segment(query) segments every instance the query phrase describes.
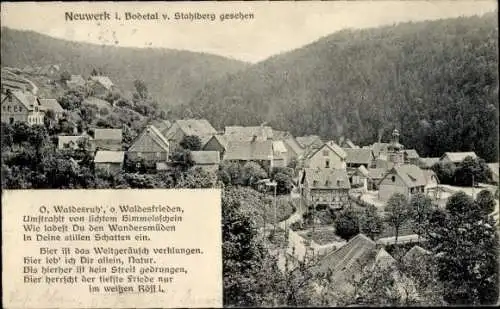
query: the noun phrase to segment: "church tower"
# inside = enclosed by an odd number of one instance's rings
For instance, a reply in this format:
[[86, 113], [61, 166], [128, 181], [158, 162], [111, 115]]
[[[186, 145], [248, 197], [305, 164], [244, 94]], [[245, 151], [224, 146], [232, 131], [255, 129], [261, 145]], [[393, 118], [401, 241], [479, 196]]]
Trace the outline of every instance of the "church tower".
[[396, 129], [393, 130], [391, 142], [388, 146], [388, 161], [393, 163], [395, 165], [400, 165], [404, 163], [403, 144], [402, 146], [399, 142], [399, 131]]

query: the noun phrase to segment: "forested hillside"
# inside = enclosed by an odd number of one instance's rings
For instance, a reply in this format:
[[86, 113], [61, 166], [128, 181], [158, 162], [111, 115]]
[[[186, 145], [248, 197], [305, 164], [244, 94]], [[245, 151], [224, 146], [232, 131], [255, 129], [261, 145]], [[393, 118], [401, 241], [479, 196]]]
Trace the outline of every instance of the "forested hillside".
[[63, 70], [67, 70], [72, 74], [81, 74], [88, 77], [94, 67], [106, 74], [124, 91], [133, 89], [133, 82], [137, 79], [144, 80], [149, 87], [151, 95], [164, 107], [188, 102], [196, 91], [202, 87], [206, 82], [218, 79], [229, 73], [233, 73], [248, 66], [246, 63], [214, 55], [165, 49], [141, 48], [130, 48], [90, 44], [67, 41], [54, 38], [29, 31], [19, 31], [6, 28], [1, 28], [1, 46], [2, 66], [24, 67], [51, 64], [59, 64]]
[[289, 130], [297, 135], [318, 134], [325, 138], [333, 138], [344, 135], [361, 144], [371, 143], [382, 137], [386, 141], [393, 127], [400, 127], [402, 144], [415, 149], [423, 156], [440, 156], [444, 151], [473, 150], [488, 161], [496, 161], [498, 154], [498, 43], [498, 32], [496, 12], [482, 16], [404, 24], [374, 29], [340, 31], [302, 48], [270, 58], [249, 68], [206, 85], [189, 104], [189, 109], [182, 107], [178, 111], [181, 116], [205, 116], [216, 127], [227, 125], [254, 125], [267, 121], [278, 129]]

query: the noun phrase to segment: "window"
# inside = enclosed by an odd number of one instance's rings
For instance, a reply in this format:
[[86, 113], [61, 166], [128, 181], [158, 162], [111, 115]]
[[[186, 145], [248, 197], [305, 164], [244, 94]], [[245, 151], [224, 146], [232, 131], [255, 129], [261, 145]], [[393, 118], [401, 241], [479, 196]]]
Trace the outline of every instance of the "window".
[[391, 177], [392, 182], [395, 182], [396, 181], [396, 177], [394, 176]]
[[328, 168], [330, 167], [330, 161], [327, 159], [325, 162], [325, 167]]
[[8, 112], [11, 112], [11, 107], [10, 104], [7, 108]]
[[156, 158], [160, 159], [159, 158], [161, 157], [161, 153], [160, 152], [156, 152]]
[[327, 150], [323, 150], [322, 154], [323, 152], [323, 156], [328, 156], [329, 155], [329, 151]]
[[325, 185], [326, 187], [330, 186], [330, 181], [328, 180], [326, 180]]

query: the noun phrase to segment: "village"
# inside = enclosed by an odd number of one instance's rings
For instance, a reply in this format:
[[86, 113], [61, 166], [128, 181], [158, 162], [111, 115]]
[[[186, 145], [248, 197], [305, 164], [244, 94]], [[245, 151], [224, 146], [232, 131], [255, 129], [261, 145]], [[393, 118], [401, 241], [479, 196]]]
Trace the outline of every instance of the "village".
[[[207, 119], [149, 119], [128, 145], [124, 145], [123, 128], [94, 127], [81, 130], [74, 124], [70, 133], [57, 134], [54, 147], [59, 151], [82, 149], [90, 155], [95, 170], [111, 174], [122, 172], [127, 164], [135, 163], [137, 173], [162, 174], [180, 162], [177, 153], [183, 149], [188, 151], [193, 170], [199, 169], [217, 179], [223, 165], [234, 164], [241, 167], [257, 165], [259, 171], [246, 185], [268, 196], [274, 207], [274, 218], [261, 227], [262, 235], [283, 235], [285, 244], [268, 249], [278, 254], [282, 271], [289, 260], [297, 264], [313, 257], [318, 260], [319, 269], [333, 270], [343, 285], [347, 276], [358, 271], [354, 264], [390, 264], [396, 261], [387, 248], [396, 245], [406, 245], [405, 259], [418, 259], [429, 252], [423, 244], [427, 241], [411, 227], [412, 218], [396, 230], [385, 223], [374, 236], [368, 237], [359, 231], [354, 235], [342, 237], [334, 226], [339, 213], [352, 209], [360, 211], [373, 206], [379, 216], [384, 218], [388, 201], [396, 194], [400, 194], [410, 201], [414, 196], [421, 195], [428, 197], [436, 207], [445, 207], [448, 197], [461, 190], [474, 199], [483, 189], [495, 196], [495, 208], [491, 215], [498, 222], [498, 162], [487, 163], [490, 176], [487, 182], [472, 181], [469, 187], [443, 184], [436, 172], [436, 165], [451, 165], [456, 168], [466, 160], [481, 160], [474, 151], [446, 152], [439, 157], [420, 157], [416, 150], [406, 148], [397, 128], [392, 128], [390, 139], [367, 145], [357, 145], [344, 135], [336, 140], [326, 139], [316, 135], [294, 136], [288, 132], [275, 129], [265, 123], [252, 126], [225, 126], [223, 130], [216, 130]], [[39, 87], [29, 76], [44, 76], [49, 79], [59, 79], [60, 69], [57, 64], [43, 67], [19, 69], [2, 67], [1, 121], [7, 124], [24, 123], [30, 126], [47, 124], [47, 117], [56, 122], [66, 118], [68, 113], [55, 98], [39, 94]], [[117, 87], [107, 75], [94, 75], [86, 78], [81, 75], [70, 75], [65, 80], [65, 89], [90, 88], [88, 100], [98, 102]], [[289, 181], [277, 182], [275, 170], [290, 176]], [[219, 179], [214, 182], [216, 188], [224, 185]], [[291, 206], [277, 209], [278, 202]], [[73, 164], [78, 165], [78, 159], [71, 159]], [[286, 213], [279, 213], [283, 209], [288, 209]]]

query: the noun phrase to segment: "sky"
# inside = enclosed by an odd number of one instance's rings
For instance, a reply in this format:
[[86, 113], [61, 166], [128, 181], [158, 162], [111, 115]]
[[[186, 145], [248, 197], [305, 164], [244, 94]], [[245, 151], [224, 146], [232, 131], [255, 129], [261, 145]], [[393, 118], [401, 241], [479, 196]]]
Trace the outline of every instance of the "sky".
[[[370, 28], [412, 21], [431, 20], [464, 16], [479, 15], [494, 11], [497, 7], [496, 0], [472, 1], [460, 0], [456, 1], [319, 1], [285, 2], [201, 2], [195, 3], [123, 2], [85, 3], [75, 2], [11, 3], [1, 2], [1, 26], [23, 30], [31, 30], [58, 38], [69, 40], [129, 47], [160, 47], [209, 53], [254, 63], [280, 53], [295, 49], [315, 41], [324, 36], [346, 28]], [[112, 20], [96, 21], [69, 21], [65, 20], [66, 12], [93, 14], [108, 12]], [[175, 19], [175, 13], [204, 13], [215, 14], [216, 20], [192, 21]], [[160, 20], [125, 20], [125, 12], [142, 14], [158, 12]], [[238, 13], [253, 14], [253, 19], [220, 21], [220, 14]], [[170, 19], [165, 21], [162, 14], [167, 14]], [[121, 20], [114, 19], [117, 13]]]

